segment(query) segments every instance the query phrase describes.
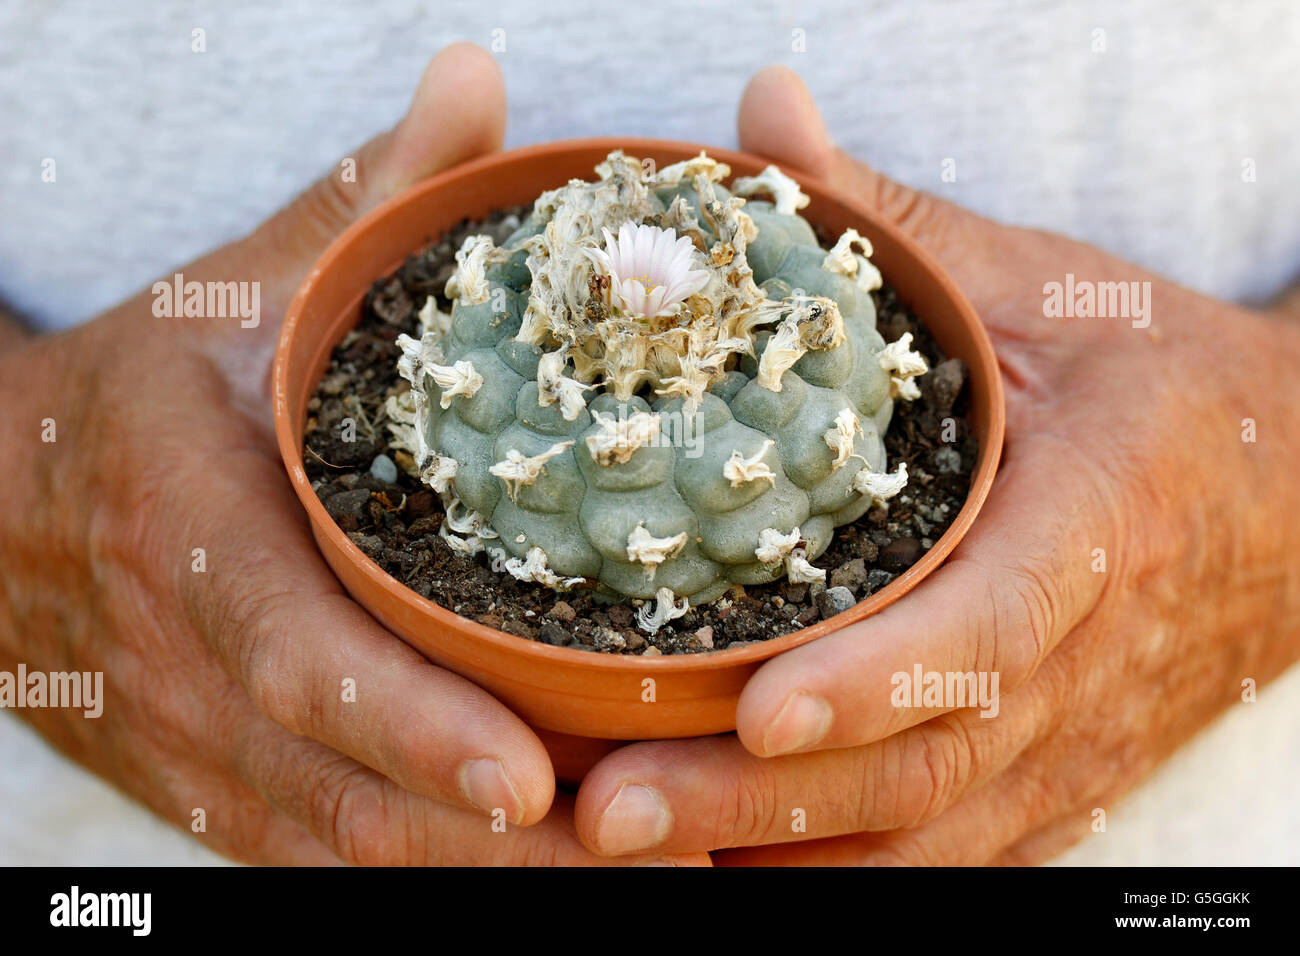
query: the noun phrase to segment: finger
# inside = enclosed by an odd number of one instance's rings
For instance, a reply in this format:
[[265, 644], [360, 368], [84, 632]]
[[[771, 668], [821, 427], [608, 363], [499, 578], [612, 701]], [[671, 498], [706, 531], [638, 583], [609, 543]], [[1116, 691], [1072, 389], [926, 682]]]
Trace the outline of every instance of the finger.
[[988, 719], [972, 709], [946, 715], [868, 746], [771, 759], [755, 757], [731, 735], [685, 741], [648, 742], [625, 747], [601, 761], [583, 780], [576, 807], [577, 828], [586, 844], [601, 853], [698, 850], [810, 840], [841, 834], [914, 826], [934, 817], [1003, 770], [1051, 724], [1052, 700], [1044, 694], [1029, 688], [1007, 700], [1001, 714]]
[[[979, 521], [944, 564], [907, 596], [874, 616], [770, 660], [747, 682], [737, 706], [738, 737], [751, 752], [763, 756], [863, 745], [957, 708], [1012, 692], [1030, 677], [1048, 652], [1087, 615], [1096, 602], [1109, 575], [1093, 573], [1094, 549], [1100, 542], [1112, 545], [1106, 523], [1112, 504], [1095, 499], [1102, 484], [1090, 476], [1092, 465], [1073, 446], [1045, 438], [1041, 446], [1026, 445], [1007, 457]], [[1049, 454], [1060, 477], [1046, 487], [1039, 476]]]
[[1029, 833], [1005, 848], [991, 860], [991, 865], [1002, 866], [1039, 866], [1059, 856], [1092, 834], [1096, 820], [1088, 808], [1076, 808], [1073, 812], [1067, 813]]
[[[232, 322], [177, 318], [168, 322], [184, 330], [193, 342], [211, 356], [242, 396], [262, 395], [282, 315], [305, 274], [326, 246], [349, 224], [411, 184], [467, 160], [500, 148], [505, 126], [505, 87], [493, 56], [468, 42], [446, 47], [428, 64], [405, 116], [393, 127], [338, 162], [327, 175], [246, 237], [181, 268], [185, 281], [241, 283], [230, 288], [246, 290], [251, 315]], [[148, 289], [126, 306], [134, 315], [153, 307], [153, 294]], [[256, 293], [256, 315], [252, 315], [253, 289]]]
[[739, 106], [738, 129], [740, 148], [773, 159], [779, 164], [809, 173], [867, 203], [905, 231], [929, 246], [947, 243], [953, 235], [979, 219], [972, 214], [938, 198], [896, 182], [851, 157], [835, 146], [810, 92], [796, 73], [783, 66], [770, 66], [758, 72], [747, 85]]
[[[241, 772], [266, 798], [297, 820], [345, 863], [360, 865], [534, 865], [557, 866], [610, 865], [610, 861], [585, 850], [574, 833], [568, 801], [560, 802], [546, 819], [529, 828], [517, 828], [423, 798], [318, 743], [266, 726], [253, 726], [240, 745]], [[709, 865], [708, 854], [654, 855], [619, 860], [618, 865]]]
[[865, 832], [802, 843], [790, 843], [768, 848], [743, 848], [724, 852], [718, 861], [721, 865], [934, 866], [986, 866], [1023, 834], [1055, 816], [1059, 801], [1069, 796], [1059, 792], [1051, 775], [1040, 771], [1040, 761], [1036, 758], [1022, 759], [930, 821], [915, 827], [876, 832]]
[[736, 850], [726, 855], [725, 865], [987, 865], [1020, 839], [1082, 803], [1095, 800], [1106, 774], [1098, 774], [1093, 763], [1078, 759], [1076, 750], [1064, 747], [1056, 732], [1063, 713], [1072, 706], [1066, 687], [1074, 665], [1059, 654], [1053, 657], [1029, 686], [1007, 699], [1007, 716], [1013, 718], [1021, 701], [1033, 701], [1035, 733], [1016, 757], [974, 785], [939, 814], [917, 825], [774, 847], [769, 851]]
[[269, 260], [289, 267], [262, 294], [273, 301], [287, 303], [305, 271], [329, 242], [352, 221], [417, 181], [472, 158], [499, 149], [505, 130], [505, 96], [503, 79], [493, 56], [477, 46], [458, 42], [441, 50], [427, 65], [405, 116], [389, 131], [379, 135], [336, 165], [333, 170], [264, 224], [240, 246], [246, 261], [253, 263]]
[[[346, 595], [320, 558], [296, 511], [291, 492], [276, 478], [275, 463], [252, 456], [236, 480], [224, 472], [207, 474], [205, 488], [212, 501], [242, 501], [238, 528], [226, 527], [224, 515], [208, 514], [207, 526], [185, 537], [206, 542], [206, 573], [180, 573], [176, 583], [202, 633], [227, 670], [242, 685], [259, 709], [282, 727], [325, 744], [388, 777], [407, 790], [490, 814], [500, 809], [510, 823], [529, 824], [543, 818], [554, 794], [554, 775], [544, 746], [521, 720], [477, 685], [432, 664], [380, 625]], [[240, 481], [265, 490], [254, 497], [234, 486]], [[255, 529], [251, 536], [237, 528]]]
[[336, 866], [341, 862], [337, 856], [296, 821], [274, 807], [238, 776], [224, 767], [218, 772], [191, 772], [186, 775], [184, 797], [177, 797], [178, 805], [170, 816], [213, 849], [234, 860], [255, 865]]

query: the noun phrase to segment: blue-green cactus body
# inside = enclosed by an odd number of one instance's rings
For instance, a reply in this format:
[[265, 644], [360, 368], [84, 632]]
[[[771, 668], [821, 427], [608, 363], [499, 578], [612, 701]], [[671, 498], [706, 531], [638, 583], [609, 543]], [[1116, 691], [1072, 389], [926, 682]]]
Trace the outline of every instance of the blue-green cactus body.
[[[830, 544], [835, 526], [858, 518], [872, 502], [852, 488], [854, 475], [861, 469], [885, 470], [883, 436], [892, 412], [890, 376], [877, 359], [883, 346], [871, 296], [848, 277], [822, 267], [826, 254], [803, 217], [778, 213], [770, 202], [750, 201], [744, 208], [758, 229], [745, 254], [755, 282], [777, 301], [795, 293], [831, 298], [839, 307], [846, 338], [835, 348], [808, 351], [783, 375], [777, 392], [753, 380], [771, 331], [755, 336], [755, 354], [742, 359], [706, 393], [687, 432], [636, 450], [625, 463], [599, 464], [585, 442], [601, 430], [592, 413], [616, 417], [654, 411], [666, 422], [681, 422], [684, 403], [645, 391], [623, 403], [597, 389], [576, 421], [565, 420], [557, 404], [538, 404], [537, 364], [544, 349], [514, 341], [529, 298], [530, 274], [523, 245], [546, 226], [534, 213], [504, 245], [510, 256], [488, 268], [489, 297], [472, 305], [456, 300], [443, 348], [446, 362], [470, 361], [484, 381], [472, 396], [456, 395], [441, 409], [442, 389], [426, 379], [429, 413], [425, 422], [427, 446], [459, 463], [453, 488], [466, 507], [487, 517], [503, 548], [520, 559], [540, 547], [557, 576], [588, 578], [608, 597], [652, 598], [664, 586], [696, 605], [717, 598], [733, 584], [763, 584], [786, 573], [782, 565], [759, 562], [754, 554], [763, 529], [800, 530], [808, 559], [816, 559]], [[535, 481], [514, 493], [487, 469], [512, 450], [531, 457], [568, 440], [574, 443], [549, 460]], [[654, 567], [628, 560], [628, 538], [639, 525], [657, 539], [686, 538], [673, 555]], [[843, 410], [850, 409], [862, 428], [853, 438], [852, 457], [838, 466], [825, 436]], [[713, 235], [700, 213], [697, 189], [683, 181], [652, 193], [661, 212], [680, 196], [708, 238]], [[772, 476], [733, 484], [723, 474], [735, 453], [765, 463]]]

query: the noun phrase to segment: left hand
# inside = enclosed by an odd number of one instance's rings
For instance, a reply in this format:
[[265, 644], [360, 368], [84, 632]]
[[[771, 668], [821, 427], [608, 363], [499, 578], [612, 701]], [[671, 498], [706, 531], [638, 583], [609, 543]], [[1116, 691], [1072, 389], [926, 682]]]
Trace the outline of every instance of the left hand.
[[[745, 149], [811, 173], [873, 205], [926, 247], [973, 300], [994, 342], [1007, 387], [1007, 434], [1001, 471], [977, 523], [943, 567], [879, 615], [768, 661], [747, 685], [738, 705], [738, 735], [632, 744], [609, 755], [584, 780], [575, 806], [578, 831], [585, 844], [606, 855], [743, 848], [716, 856], [717, 862], [977, 864], [1042, 862], [1088, 832], [1095, 808], [1104, 808], [1242, 694], [1243, 680], [1263, 683], [1300, 657], [1300, 589], [1294, 576], [1300, 541], [1300, 455], [1295, 446], [1300, 335], [1294, 325], [1192, 293], [1090, 247], [1055, 235], [999, 225], [885, 179], [832, 147], [808, 93], [790, 72], [771, 68], [752, 80], [741, 107], [740, 138]], [[1137, 329], [1128, 318], [1045, 318], [1043, 286], [1071, 274], [1093, 281], [1150, 282], [1155, 321]], [[1001, 713], [989, 720], [972, 708], [894, 708], [890, 676], [920, 663], [924, 671], [999, 673]], [[1243, 441], [1244, 419], [1254, 419], [1258, 441]], [[806, 831], [792, 831], [801, 809]]]

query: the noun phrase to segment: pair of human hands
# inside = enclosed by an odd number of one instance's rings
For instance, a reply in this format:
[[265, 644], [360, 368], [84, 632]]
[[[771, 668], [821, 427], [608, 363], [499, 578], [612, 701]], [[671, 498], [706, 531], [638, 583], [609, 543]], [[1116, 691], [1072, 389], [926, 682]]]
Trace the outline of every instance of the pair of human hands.
[[[9, 347], [0, 358], [0, 432], [22, 507], [0, 510], [0, 655], [33, 669], [103, 671], [107, 702], [97, 721], [57, 709], [24, 712], [56, 746], [179, 825], [192, 829], [201, 809], [204, 841], [239, 860], [282, 863], [971, 863], [1042, 860], [1089, 829], [1092, 808], [1103, 807], [1218, 712], [1300, 656], [1296, 523], [1278, 520], [1297, 506], [1294, 370], [1300, 366], [1300, 336], [1286, 323], [1191, 293], [1089, 247], [1055, 235], [1001, 226], [887, 180], [834, 149], [806, 90], [789, 71], [769, 68], [752, 79], [739, 109], [741, 147], [854, 194], [918, 239], [967, 292], [992, 336], [1007, 387], [1007, 434], [1001, 470], [979, 521], [939, 571], [881, 614], [765, 663], [742, 693], [736, 735], [626, 745], [603, 758], [572, 797], [559, 795], [544, 746], [519, 718], [477, 686], [426, 661], [349, 600], [321, 558], [283, 474], [272, 431], [266, 381], [279, 323], [267, 317], [258, 327], [154, 317], [145, 292], [78, 330]], [[316, 256], [348, 223], [413, 182], [501, 145], [505, 91], [491, 56], [460, 44], [433, 59], [402, 122], [357, 152], [355, 183], [333, 173], [246, 238], [180, 269], [188, 280], [260, 281], [264, 315], [278, 318]], [[1154, 321], [1142, 330], [1123, 320], [1045, 318], [1042, 287], [1070, 273], [1096, 281], [1151, 281]], [[922, 670], [999, 673], [1000, 712], [893, 707], [891, 676]], [[358, 679], [355, 702], [339, 694], [344, 677]], [[44, 420], [55, 419], [57, 441], [40, 440]], [[1259, 440], [1243, 442], [1243, 419], [1252, 419]]]

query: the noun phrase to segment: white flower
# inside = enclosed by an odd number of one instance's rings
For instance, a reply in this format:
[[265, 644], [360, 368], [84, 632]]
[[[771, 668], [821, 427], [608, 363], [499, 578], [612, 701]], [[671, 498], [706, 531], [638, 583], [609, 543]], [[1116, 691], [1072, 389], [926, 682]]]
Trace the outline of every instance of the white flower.
[[786, 559], [787, 579], [794, 584], [804, 583], [809, 584], [819, 581], [826, 581], [826, 570], [817, 568], [808, 562], [805, 555], [797, 550]]
[[606, 271], [611, 279], [611, 296], [615, 305], [629, 314], [651, 317], [668, 313], [679, 303], [702, 289], [709, 281], [709, 271], [691, 269], [694, 246], [688, 237], [678, 238], [673, 230], [627, 222], [621, 225], [617, 239], [606, 229], [602, 229], [606, 242], [606, 249], [586, 249], [586, 254]]

